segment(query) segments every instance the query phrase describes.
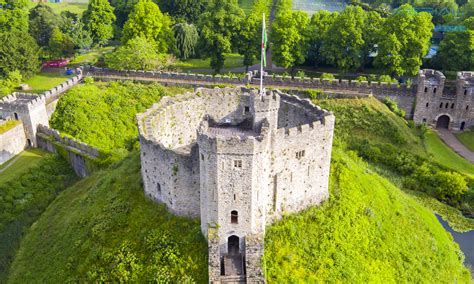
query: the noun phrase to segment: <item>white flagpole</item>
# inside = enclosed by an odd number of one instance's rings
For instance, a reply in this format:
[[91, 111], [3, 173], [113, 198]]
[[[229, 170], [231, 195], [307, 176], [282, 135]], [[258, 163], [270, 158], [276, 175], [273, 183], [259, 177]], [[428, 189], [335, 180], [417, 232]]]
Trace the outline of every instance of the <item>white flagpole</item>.
[[262, 35], [261, 52], [261, 59], [260, 78], [260, 91], [261, 95], [264, 95], [263, 84], [263, 64], [264, 60], [263, 56], [265, 56], [265, 44], [264, 40], [265, 24], [265, 14], [263, 13], [262, 31]]

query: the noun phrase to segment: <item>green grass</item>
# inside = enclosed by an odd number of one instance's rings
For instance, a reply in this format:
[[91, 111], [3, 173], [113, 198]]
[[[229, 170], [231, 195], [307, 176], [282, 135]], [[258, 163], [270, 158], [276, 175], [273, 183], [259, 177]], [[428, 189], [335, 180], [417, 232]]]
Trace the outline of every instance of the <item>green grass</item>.
[[474, 178], [474, 165], [460, 156], [445, 144], [438, 136], [434, 131], [428, 130], [425, 136], [425, 144], [427, 151], [431, 156], [433, 160], [440, 164], [452, 169], [456, 170], [470, 176]]
[[70, 62], [69, 65], [76, 65], [85, 64], [92, 65], [96, 64], [100, 57], [101, 57], [105, 54], [110, 52], [113, 51], [114, 47], [104, 47], [100, 48], [95, 48], [81, 54], [76, 55]]
[[255, 0], [239, 0], [238, 2], [240, 7], [248, 14], [251, 11]]
[[[71, 184], [76, 180], [76, 176], [65, 160], [55, 155], [48, 154], [34, 159], [30, 158], [26, 158], [12, 165], [16, 176], [0, 182], [0, 283], [5, 283], [9, 268], [12, 261], [19, 246], [24, 233], [61, 191]], [[3, 173], [0, 177], [4, 179]], [[29, 164], [25, 164], [28, 160]]]
[[30, 92], [39, 93], [46, 91], [64, 82], [70, 78], [74, 75], [68, 76], [59, 74], [59, 68], [58, 71], [52, 72], [41, 72], [25, 81], [24, 83], [28, 84], [32, 89]]
[[0, 134], [2, 134], [13, 128], [19, 124], [20, 124], [20, 121], [16, 120], [9, 120], [4, 123], [0, 125]]
[[[79, 3], [68, 3], [64, 2], [62, 3], [42, 3], [51, 7], [56, 14], [60, 14], [63, 11], [68, 11], [81, 15], [87, 9], [88, 3], [89, 2]], [[37, 4], [38, 3], [30, 2], [29, 5], [30, 9], [34, 8]]]
[[28, 169], [37, 165], [48, 153], [44, 151], [39, 149], [29, 149], [22, 152], [16, 156], [0, 166], [0, 184], [1, 184], [17, 176], [22, 172]]
[[154, 202], [145, 197], [141, 181], [139, 153], [135, 153], [110, 169], [99, 171], [62, 192], [41, 217], [29, 230], [13, 263], [9, 279], [9, 283], [54, 283], [77, 282], [123, 282], [146, 283], [153, 282], [188, 283], [192, 280], [198, 283], [207, 283], [207, 244], [200, 231], [199, 221], [175, 216], [168, 212], [165, 207]]
[[455, 135], [461, 143], [465, 145], [470, 151], [474, 152], [474, 130], [470, 130], [472, 131], [466, 131], [458, 133], [455, 134]]
[[[173, 66], [179, 69], [185, 70], [202, 69], [208, 69], [212, 70], [210, 66], [210, 58], [205, 59], [189, 59], [185, 61], [177, 61]], [[244, 67], [243, 62], [243, 56], [238, 54], [225, 54], [226, 58], [225, 57], [224, 68], [229, 68]]]
[[368, 169], [366, 164], [352, 154], [335, 147], [331, 166], [330, 189], [330, 199], [319, 207], [313, 207], [299, 214], [289, 215], [267, 228], [265, 239], [265, 259], [267, 281], [274, 283], [314, 283], [318, 282], [379, 283], [405, 282], [410, 283], [470, 283], [470, 273], [462, 264], [463, 258], [458, 246], [444, 229], [433, 214], [386, 180]]

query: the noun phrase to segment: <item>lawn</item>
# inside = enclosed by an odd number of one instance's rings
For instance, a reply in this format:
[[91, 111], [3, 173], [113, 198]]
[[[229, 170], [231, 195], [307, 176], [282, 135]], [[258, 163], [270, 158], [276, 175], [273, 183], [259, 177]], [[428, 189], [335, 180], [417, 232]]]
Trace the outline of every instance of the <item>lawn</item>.
[[0, 134], [4, 133], [11, 129], [20, 123], [20, 121], [14, 120], [9, 120], [4, 123], [0, 125]]
[[30, 149], [22, 152], [10, 160], [0, 166], [0, 184], [4, 183], [17, 175], [17, 174], [26, 170], [29, 168], [33, 167], [40, 162], [45, 155], [48, 153], [39, 149]]
[[470, 131], [468, 131], [457, 133], [455, 135], [461, 143], [467, 147], [469, 149], [474, 152], [474, 130]]
[[[212, 69], [210, 66], [210, 58], [205, 59], [190, 59], [183, 61], [177, 61], [174, 65], [176, 68], [184, 70], [205, 69], [209, 69], [210, 72]], [[244, 67], [243, 62], [243, 56], [238, 54], [225, 54], [225, 59], [224, 68], [229, 68]]]
[[41, 72], [27, 80], [24, 83], [28, 84], [32, 89], [31, 92], [40, 93], [48, 90], [64, 82], [72, 76], [61, 75], [58, 68], [58, 71], [52, 72]]
[[100, 57], [101, 57], [105, 54], [112, 51], [115, 47], [104, 47], [100, 48], [95, 48], [85, 52], [81, 54], [76, 55], [70, 62], [69, 65], [73, 65], [86, 64], [92, 65], [96, 64]]
[[456, 153], [450, 148], [439, 138], [437, 134], [430, 130], [427, 131], [425, 138], [425, 145], [426, 149], [431, 156], [434, 161], [440, 164], [463, 173], [468, 175], [474, 178], [474, 165], [469, 162], [460, 156]]
[[239, 0], [238, 2], [240, 7], [247, 13], [249, 13], [251, 10], [254, 3], [254, 0]]
[[[59, 14], [64, 11], [69, 11], [77, 14], [81, 14], [86, 10], [88, 5], [88, 1], [86, 0], [82, 2], [84, 3], [64, 3], [66, 2], [60, 3], [42, 3], [44, 4], [51, 7], [56, 14]], [[30, 9], [34, 8], [37, 4], [37, 3], [30, 2], [29, 5]]]

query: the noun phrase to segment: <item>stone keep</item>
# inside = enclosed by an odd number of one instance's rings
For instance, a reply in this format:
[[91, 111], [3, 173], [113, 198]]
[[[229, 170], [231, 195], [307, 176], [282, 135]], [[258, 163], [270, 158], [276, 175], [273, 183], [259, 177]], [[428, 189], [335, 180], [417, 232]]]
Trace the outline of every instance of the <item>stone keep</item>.
[[413, 120], [417, 124], [425, 123], [429, 125], [456, 130], [465, 130], [474, 125], [474, 113], [473, 109], [474, 101], [474, 72], [458, 72], [455, 86], [448, 86], [445, 84], [446, 80], [445, 76], [439, 71], [426, 69], [419, 71], [417, 86], [416, 103], [415, 111]]
[[318, 204], [329, 197], [328, 186], [333, 134], [335, 118], [333, 114], [314, 105], [308, 100], [274, 91], [261, 95], [257, 91], [243, 88], [210, 89], [199, 89], [194, 93], [189, 93], [172, 98], [166, 97], [142, 114], [137, 115], [141, 148], [142, 175], [146, 194], [153, 199], [166, 205], [170, 211], [183, 216], [200, 217], [202, 233], [209, 239], [209, 281], [235, 281], [264, 282], [261, 266], [265, 226], [282, 216], [286, 212], [297, 212], [311, 205]]

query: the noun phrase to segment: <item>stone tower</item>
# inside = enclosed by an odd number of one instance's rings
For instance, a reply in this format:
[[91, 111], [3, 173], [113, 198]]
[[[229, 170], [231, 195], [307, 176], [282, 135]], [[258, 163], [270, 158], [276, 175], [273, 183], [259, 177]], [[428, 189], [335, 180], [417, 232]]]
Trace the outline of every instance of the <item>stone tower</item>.
[[198, 89], [195, 93], [164, 99], [142, 114], [137, 115], [140, 137], [142, 173], [146, 194], [157, 201], [164, 204], [175, 214], [201, 218], [201, 232], [207, 237], [209, 246], [209, 282], [239, 282], [260, 283], [265, 281], [261, 265], [263, 256], [265, 227], [281, 217], [286, 212], [297, 212], [311, 205], [317, 205], [329, 197], [328, 184], [334, 125], [335, 118], [333, 114], [314, 105], [310, 101], [276, 91], [268, 92], [262, 95], [256, 90], [242, 88]]

